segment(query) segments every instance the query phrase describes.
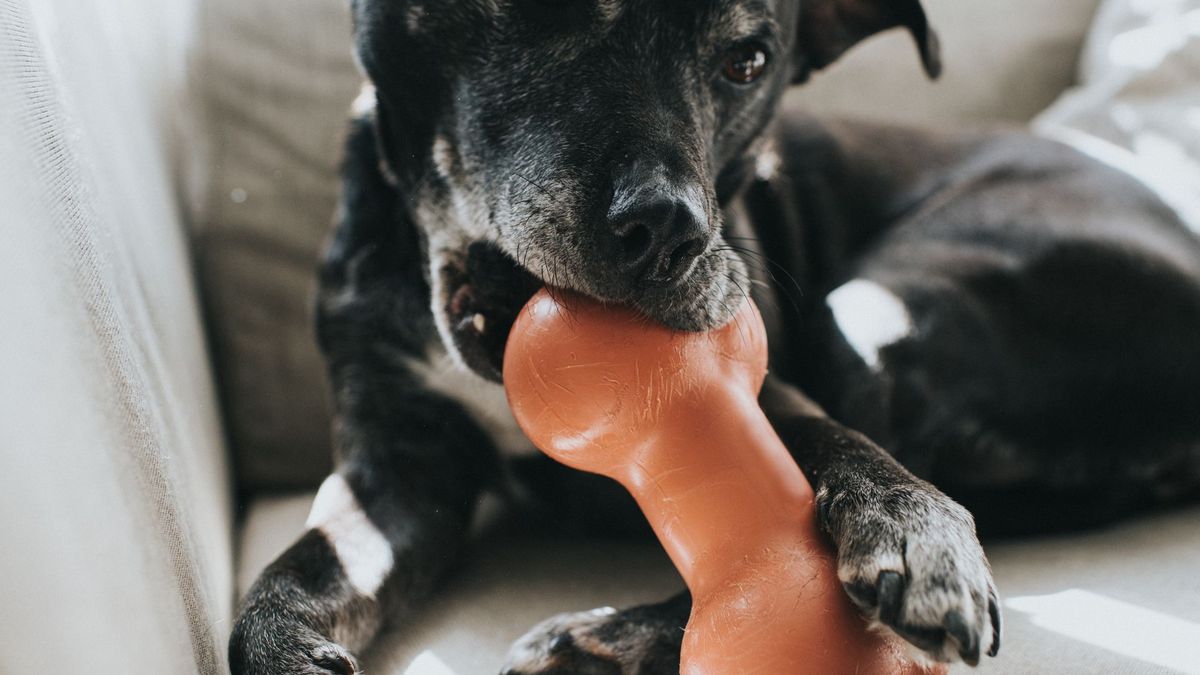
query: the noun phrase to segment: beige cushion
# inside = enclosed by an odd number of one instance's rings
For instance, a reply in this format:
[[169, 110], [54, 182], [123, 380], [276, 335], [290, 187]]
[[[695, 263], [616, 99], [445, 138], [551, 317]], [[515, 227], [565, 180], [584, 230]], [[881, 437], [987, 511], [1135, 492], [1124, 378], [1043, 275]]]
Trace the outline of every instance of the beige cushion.
[[311, 306], [318, 252], [333, 216], [342, 133], [360, 82], [352, 60], [348, 0], [206, 0], [199, 19], [194, 71], [203, 124], [196, 138], [205, 169], [197, 178], [193, 235], [229, 434], [234, 448], [238, 482], [245, 487], [283, 487], [314, 484], [327, 474], [330, 462], [327, 387], [313, 336]]
[[[1135, 520], [1107, 530], [1021, 542], [996, 543], [987, 547], [1000, 590], [1006, 602], [1004, 645], [1000, 657], [986, 661], [978, 670], [954, 669], [960, 675], [973, 672], [1015, 675], [1050, 673], [1069, 675], [1200, 672], [1200, 537], [1200, 508]], [[364, 658], [367, 671], [404, 675], [495, 675], [510, 644], [536, 623], [557, 613], [609, 606], [621, 607], [664, 599], [683, 587], [665, 555], [653, 542], [546, 541], [485, 526], [466, 552], [466, 563], [454, 571], [428, 608], [413, 621], [392, 627]], [[244, 556], [237, 575], [243, 592], [259, 570], [294, 539], [303, 526], [311, 494], [254, 501], [242, 537]]]
[[1080, 50], [1099, 0], [1007, 0], [1000, 2], [957, 0], [923, 0], [930, 21], [942, 40], [945, 71], [938, 81], [929, 81], [924, 75], [910, 37], [899, 30], [869, 40], [807, 86], [795, 90], [791, 95], [814, 109], [867, 118], [924, 125], [1002, 122], [1024, 123], [1054, 101], [1064, 89], [1074, 84]]
[[[290, 487], [316, 484], [329, 468], [328, 406], [323, 371], [313, 343], [309, 311], [314, 265], [334, 209], [339, 136], [360, 80], [351, 60], [350, 29], [343, 0], [207, 0], [201, 19], [202, 38], [196, 69], [207, 126], [201, 147], [207, 152], [197, 205], [195, 242], [231, 438], [235, 448], [239, 482], [246, 487]], [[938, 83], [925, 82], [908, 37], [899, 32], [873, 39], [793, 96], [818, 109], [879, 118], [932, 123], [955, 121], [1025, 121], [1073, 82], [1077, 54], [1096, 0], [1010, 0], [1003, 2], [933, 0], [927, 5], [946, 46], [946, 76]]]
[[0, 6], [0, 402], [0, 672], [81, 675], [128, 672], [218, 675], [224, 671], [224, 644], [232, 600], [232, 529], [228, 470], [175, 186], [176, 123], [184, 118], [185, 56], [195, 4], [187, 0], [115, 0], [98, 4], [69, 0], [8, 0]]

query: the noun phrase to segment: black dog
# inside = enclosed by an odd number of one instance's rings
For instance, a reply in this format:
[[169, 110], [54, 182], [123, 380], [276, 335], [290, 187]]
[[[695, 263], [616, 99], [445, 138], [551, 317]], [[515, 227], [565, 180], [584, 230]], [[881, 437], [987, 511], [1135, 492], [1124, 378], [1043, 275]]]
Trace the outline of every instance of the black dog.
[[[974, 662], [999, 648], [999, 602], [971, 515], [949, 493], [995, 529], [1077, 527], [1196, 492], [1200, 479], [1200, 243], [1141, 185], [1056, 144], [1013, 134], [942, 136], [863, 125], [819, 122], [775, 108], [782, 92], [872, 33], [898, 25], [912, 32], [927, 72], [939, 70], [937, 41], [917, 0], [354, 0], [358, 56], [377, 89], [374, 110], [355, 121], [348, 139], [341, 218], [321, 276], [318, 332], [337, 400], [338, 471], [320, 491], [307, 533], [265, 571], [246, 599], [229, 647], [234, 673], [355, 673], [351, 652], [367, 644], [384, 618], [416, 610], [459, 549], [480, 492], [522, 480], [530, 502], [595, 521], [616, 518], [611, 486], [537, 460], [501, 460], [528, 447], [508, 417], [499, 380], [502, 348], [516, 311], [542, 282], [633, 305], [654, 320], [685, 331], [713, 328], [750, 292], [766, 314], [773, 354], [763, 406], [818, 490], [819, 517], [838, 552], [839, 576], [862, 611], [937, 660]], [[680, 632], [690, 605], [686, 594], [659, 606], [552, 618], [514, 647], [508, 668], [515, 673], [677, 673]]]

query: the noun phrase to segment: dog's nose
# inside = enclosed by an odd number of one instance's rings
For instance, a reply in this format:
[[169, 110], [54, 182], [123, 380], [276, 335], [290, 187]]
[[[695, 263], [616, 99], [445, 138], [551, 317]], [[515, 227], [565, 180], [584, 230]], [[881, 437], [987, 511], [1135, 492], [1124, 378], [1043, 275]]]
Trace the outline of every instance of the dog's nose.
[[617, 191], [607, 217], [610, 230], [614, 264], [625, 277], [652, 283], [668, 283], [684, 277], [691, 268], [695, 260], [707, 247], [710, 238], [707, 213], [703, 203], [703, 192], [699, 189], [677, 188], [662, 181]]

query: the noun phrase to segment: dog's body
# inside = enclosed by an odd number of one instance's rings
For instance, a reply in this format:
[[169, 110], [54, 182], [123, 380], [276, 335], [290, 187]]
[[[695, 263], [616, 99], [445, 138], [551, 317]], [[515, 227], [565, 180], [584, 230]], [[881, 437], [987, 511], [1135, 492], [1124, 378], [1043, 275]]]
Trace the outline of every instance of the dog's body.
[[[473, 2], [438, 16], [412, 2], [356, 2], [360, 55], [379, 89], [377, 108], [355, 122], [347, 143], [343, 209], [321, 276], [318, 331], [337, 399], [338, 472], [321, 488], [306, 535], [268, 569], [247, 598], [229, 649], [235, 673], [352, 673], [350, 652], [366, 644], [383, 619], [415, 608], [454, 556], [480, 492], [493, 487], [564, 517], [605, 526], [636, 513], [611, 485], [557, 468], [528, 451], [503, 405], [498, 359], [515, 312], [543, 281], [636, 305], [653, 319], [685, 330], [716, 326], [751, 291], [769, 323], [772, 375], [762, 397], [763, 408], [818, 490], [819, 519], [837, 547], [840, 579], [865, 613], [937, 659], [975, 661], [999, 648], [999, 603], [969, 514], [929, 482], [970, 506], [982, 523], [1000, 531], [1079, 526], [1194, 493], [1200, 486], [1200, 352], [1200, 243], [1143, 186], [1060, 145], [1011, 133], [944, 135], [812, 119], [791, 110], [771, 122], [781, 89], [875, 30], [904, 24], [918, 40], [927, 68], [936, 70], [936, 43], [915, 3], [827, 0], [763, 3], [718, 2], [688, 11], [649, 1], [588, 0], [550, 11], [534, 2]], [[515, 646], [509, 668], [518, 673], [676, 673], [680, 631], [690, 605], [685, 595], [657, 606], [554, 618]], [[381, 36], [390, 28], [427, 51], [419, 36], [472, 25], [486, 16], [506, 38], [462, 34], [445, 48], [471, 52], [471, 75]], [[668, 58], [652, 89], [625, 74], [606, 90], [628, 59]], [[513, 46], [548, 50], [584, 77], [566, 83]], [[699, 34], [702, 52], [678, 64], [653, 46]], [[701, 79], [697, 65], [730, 53], [723, 72], [745, 90]], [[519, 76], [488, 81], [508, 63]]]

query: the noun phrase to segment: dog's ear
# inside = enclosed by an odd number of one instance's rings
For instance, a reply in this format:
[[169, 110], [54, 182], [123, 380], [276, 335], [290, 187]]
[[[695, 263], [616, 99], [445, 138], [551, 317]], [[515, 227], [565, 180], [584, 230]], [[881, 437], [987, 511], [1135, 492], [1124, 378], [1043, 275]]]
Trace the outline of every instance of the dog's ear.
[[423, 171], [422, 163], [432, 142], [434, 118], [439, 105], [445, 97], [445, 86], [440, 74], [437, 52], [422, 35], [413, 33], [413, 27], [422, 15], [410, 13], [410, 3], [405, 0], [351, 0], [351, 6], [354, 22], [355, 54], [360, 69], [374, 85], [376, 100], [373, 116], [382, 168], [386, 177], [393, 182], [414, 183]]
[[793, 81], [797, 83], [807, 80], [812, 71], [826, 67], [857, 43], [874, 34], [894, 27], [903, 26], [910, 32], [916, 43], [926, 73], [933, 79], [941, 73], [940, 44], [936, 34], [929, 25], [919, 0], [801, 0], [795, 59], [797, 68]]

